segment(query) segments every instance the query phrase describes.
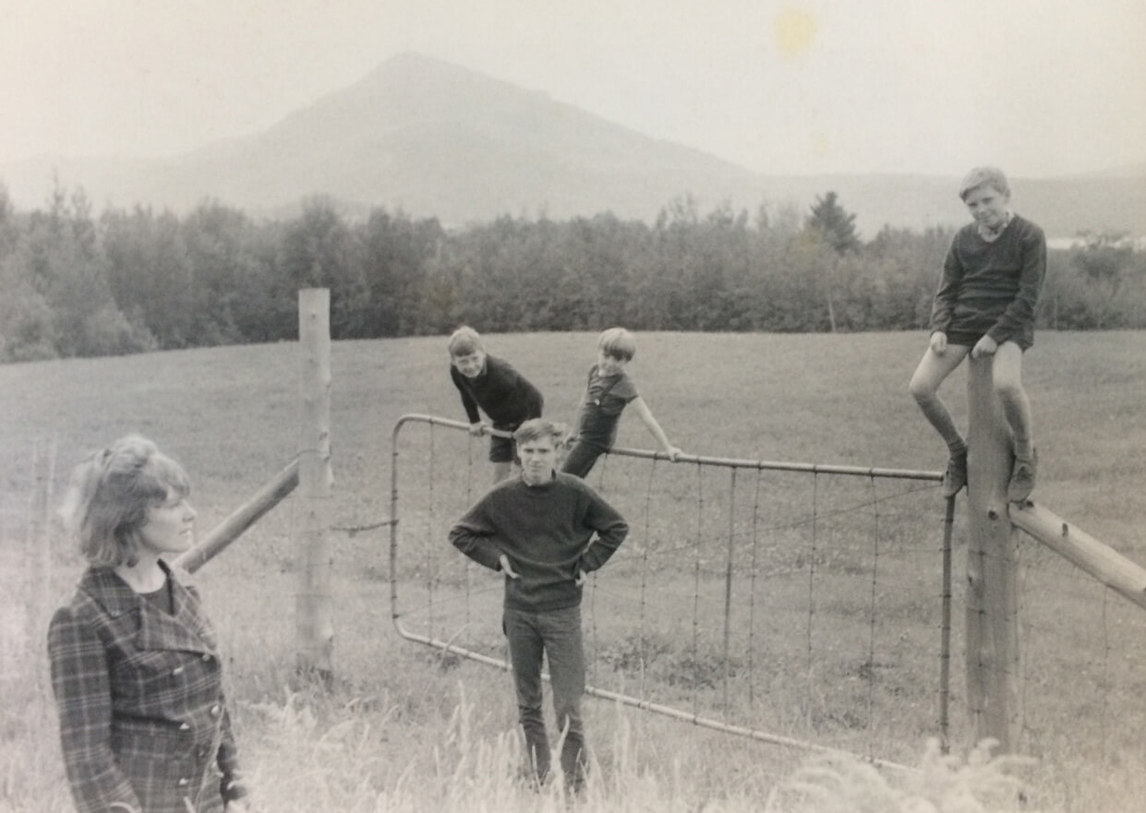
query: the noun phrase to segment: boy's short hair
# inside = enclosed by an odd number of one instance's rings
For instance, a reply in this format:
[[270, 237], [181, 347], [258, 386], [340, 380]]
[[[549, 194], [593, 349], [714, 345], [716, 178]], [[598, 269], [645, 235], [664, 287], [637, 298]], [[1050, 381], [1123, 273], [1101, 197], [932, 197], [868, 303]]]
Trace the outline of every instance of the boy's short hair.
[[461, 326], [449, 336], [448, 348], [451, 357], [459, 357], [472, 355], [476, 352], [484, 351], [484, 346], [481, 338], [477, 331], [468, 326]]
[[1010, 194], [1010, 188], [1006, 177], [1002, 170], [992, 166], [980, 166], [972, 169], [964, 178], [959, 187], [959, 198], [965, 201], [967, 196], [972, 190], [984, 186], [992, 186], [1005, 196]]
[[598, 338], [598, 348], [607, 355], [629, 361], [635, 356], [636, 348], [635, 338], [632, 333], [622, 327], [615, 327], [603, 331]]
[[526, 420], [514, 431], [513, 436], [515, 443], [520, 444], [546, 437], [552, 438], [556, 446], [566, 433], [564, 427], [548, 419], [539, 417]]

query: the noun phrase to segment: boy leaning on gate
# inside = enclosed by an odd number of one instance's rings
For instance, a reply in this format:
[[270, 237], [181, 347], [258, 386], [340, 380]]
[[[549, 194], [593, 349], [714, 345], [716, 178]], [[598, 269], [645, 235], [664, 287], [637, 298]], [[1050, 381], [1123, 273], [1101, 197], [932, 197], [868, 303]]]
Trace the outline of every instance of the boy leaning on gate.
[[[451, 361], [450, 376], [460, 395], [463, 407], [471, 425], [471, 434], [481, 434], [487, 426], [481, 419], [479, 408], [487, 414], [494, 429], [513, 433], [525, 420], [542, 416], [543, 397], [536, 387], [504, 360], [487, 354], [481, 336], [472, 327], [462, 326], [449, 337], [448, 346]], [[511, 438], [491, 436], [489, 459], [494, 465], [493, 482], [497, 483], [509, 476], [514, 458], [513, 442]]]
[[587, 477], [598, 458], [612, 447], [616, 439], [620, 417], [627, 406], [631, 405], [641, 421], [670, 460], [676, 461], [682, 452], [672, 444], [625, 369], [636, 353], [636, 341], [632, 333], [620, 326], [602, 331], [597, 340], [598, 360], [589, 370], [586, 388], [580, 401], [574, 425], [576, 434], [566, 441], [572, 445], [561, 470], [582, 478]]

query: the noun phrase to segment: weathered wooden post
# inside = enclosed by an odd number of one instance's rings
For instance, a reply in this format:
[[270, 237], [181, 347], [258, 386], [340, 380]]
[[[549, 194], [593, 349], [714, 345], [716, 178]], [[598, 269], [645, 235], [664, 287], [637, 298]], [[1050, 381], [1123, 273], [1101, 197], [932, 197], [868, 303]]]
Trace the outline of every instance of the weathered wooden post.
[[333, 677], [332, 570], [328, 518], [333, 479], [330, 449], [331, 346], [329, 325], [330, 293], [328, 289], [304, 289], [299, 291], [299, 317], [301, 405], [299, 447], [299, 491], [301, 514], [298, 564], [299, 570], [298, 592], [296, 597], [298, 665], [301, 672], [313, 674], [329, 684]]
[[1011, 433], [992, 383], [993, 357], [987, 356], [969, 360], [968, 396], [969, 402], [969, 450], [968, 473], [969, 535], [967, 570], [966, 623], [966, 654], [967, 696], [974, 742], [990, 737], [996, 739], [1002, 752], [1014, 751], [1022, 729], [1021, 684], [1021, 663], [1018, 628], [1016, 554], [1019, 531], [1011, 524], [1006, 494], [1013, 460]]
[[31, 600], [25, 606], [26, 618], [26, 646], [21, 655], [39, 651], [47, 631], [48, 620], [51, 610], [52, 553], [50, 524], [49, 519], [53, 496], [57, 450], [56, 436], [52, 435], [45, 448], [40, 441], [35, 442], [33, 448], [33, 459], [34, 491], [27, 528], [26, 546], [27, 582]]

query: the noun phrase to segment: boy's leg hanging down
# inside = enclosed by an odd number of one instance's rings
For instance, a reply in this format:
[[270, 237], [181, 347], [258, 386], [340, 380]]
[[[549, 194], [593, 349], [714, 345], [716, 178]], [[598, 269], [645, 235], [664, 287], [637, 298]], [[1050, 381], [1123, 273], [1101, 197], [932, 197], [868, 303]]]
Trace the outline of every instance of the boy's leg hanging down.
[[943, 484], [944, 497], [954, 496], [967, 482], [967, 445], [965, 439], [956, 426], [950, 412], [938, 395], [939, 386], [962, 361], [971, 348], [961, 345], [949, 345], [943, 355], [938, 355], [929, 346], [910, 380], [909, 390], [927, 419], [940, 435], [948, 447], [949, 458]]
[[541, 632], [535, 624], [536, 614], [506, 609], [503, 618], [503, 627], [507, 638], [518, 706], [519, 720], [524, 734], [528, 768], [532, 773], [531, 778], [539, 783], [544, 782], [549, 773], [551, 758], [542, 705], [543, 696], [541, 675], [544, 644]]
[[1029, 459], [1033, 456], [1032, 414], [1029, 400], [1022, 385], [1021, 376], [1023, 351], [1016, 343], [1008, 341], [999, 346], [995, 354], [992, 373], [994, 389], [1000, 400], [1005, 418], [1011, 428], [1015, 457]]
[[938, 390], [941, 384], [968, 354], [970, 347], [958, 345], [949, 345], [942, 357], [929, 348], [925, 352], [910, 381], [909, 390], [927, 419], [937, 431], [952, 451], [966, 448], [966, 441], [956, 426], [949, 411], [938, 395]]
[[569, 452], [561, 468], [562, 472], [571, 474], [583, 479], [589, 474], [603, 450], [582, 441], [577, 441]]
[[1003, 412], [1011, 430], [1015, 459], [1007, 492], [1009, 500], [1017, 502], [1027, 499], [1034, 488], [1037, 468], [1037, 456], [1033, 442], [1032, 417], [1030, 403], [1021, 382], [1021, 372], [1023, 351], [1018, 344], [1008, 341], [998, 347], [993, 363], [993, 387], [1000, 400]]

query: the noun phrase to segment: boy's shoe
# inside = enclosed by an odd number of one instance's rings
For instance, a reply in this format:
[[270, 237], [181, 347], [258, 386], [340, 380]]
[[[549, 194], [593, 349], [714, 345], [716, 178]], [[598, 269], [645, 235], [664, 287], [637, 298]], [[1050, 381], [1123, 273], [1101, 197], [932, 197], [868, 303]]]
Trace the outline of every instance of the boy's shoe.
[[1016, 457], [1007, 490], [1007, 497], [1010, 502], [1022, 502], [1028, 499], [1035, 485], [1038, 455], [1036, 450], [1032, 450], [1032, 455], [1029, 459]]
[[944, 476], [942, 486], [943, 497], [948, 498], [955, 496], [967, 483], [967, 470], [968, 456], [967, 449], [950, 456]]

